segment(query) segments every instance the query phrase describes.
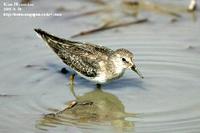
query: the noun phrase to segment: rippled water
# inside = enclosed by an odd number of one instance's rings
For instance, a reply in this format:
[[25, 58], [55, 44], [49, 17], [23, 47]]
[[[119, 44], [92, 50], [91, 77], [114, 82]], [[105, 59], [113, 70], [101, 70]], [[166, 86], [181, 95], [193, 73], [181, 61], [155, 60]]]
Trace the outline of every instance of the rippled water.
[[[67, 113], [63, 116], [57, 118], [53, 117], [46, 117], [45, 114], [54, 113], [58, 111], [64, 110], [69, 102], [76, 99], [71, 92], [68, 79], [70, 74], [64, 75], [58, 71], [65, 66], [51, 50], [45, 46], [43, 42], [34, 34], [33, 29], [38, 27], [65, 38], [82, 30], [91, 27], [92, 21], [96, 22], [99, 17], [94, 17], [78, 18], [70, 20], [63, 18], [44, 17], [40, 18], [6, 18], [1, 16], [1, 25], [0, 66], [1, 70], [0, 79], [0, 133], [17, 132], [23, 133], [32, 132], [78, 132], [115, 132], [115, 127], [119, 128], [128, 132], [149, 133], [196, 133], [200, 132], [200, 53], [199, 34], [200, 32], [199, 13], [197, 13], [197, 22], [193, 21], [191, 16], [186, 14], [176, 23], [170, 23], [171, 17], [151, 14], [151, 22], [135, 26], [127, 27], [78, 38], [76, 40], [99, 43], [114, 49], [122, 47], [126, 48], [135, 53], [136, 61], [140, 70], [146, 78], [141, 79], [134, 73], [129, 71], [119, 80], [113, 82], [102, 87], [102, 93], [95, 89], [95, 85], [79, 77], [75, 77], [75, 92], [81, 102], [87, 100], [96, 99], [95, 103], [101, 103], [103, 110], [99, 115], [107, 114], [99, 120], [94, 119], [87, 121], [88, 119], [81, 120], [73, 117]], [[35, 1], [35, 6], [28, 11], [51, 11], [62, 5], [67, 4], [63, 1], [49, 3], [46, 1]], [[72, 2], [78, 7], [83, 6], [76, 2]], [[180, 3], [185, 5], [189, 2], [185, 0]], [[129, 112], [128, 116], [120, 116]]]

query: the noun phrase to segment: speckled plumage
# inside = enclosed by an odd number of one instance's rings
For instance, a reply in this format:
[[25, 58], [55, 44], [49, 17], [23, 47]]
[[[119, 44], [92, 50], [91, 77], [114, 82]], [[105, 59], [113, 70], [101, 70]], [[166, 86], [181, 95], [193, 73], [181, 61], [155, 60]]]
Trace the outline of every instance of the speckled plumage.
[[[122, 76], [126, 67], [133, 66], [134, 57], [132, 53], [125, 49], [119, 49], [115, 51], [110, 49], [103, 46], [87, 43], [86, 43], [71, 41], [54, 36], [40, 29], [35, 29], [35, 30], [52, 49], [62, 60], [62, 61], [74, 70], [81, 76], [97, 83], [105, 83], [114, 79], [116, 79]], [[125, 65], [121, 62], [122, 57], [119, 56], [125, 56], [124, 58], [128, 58], [126, 63]]]

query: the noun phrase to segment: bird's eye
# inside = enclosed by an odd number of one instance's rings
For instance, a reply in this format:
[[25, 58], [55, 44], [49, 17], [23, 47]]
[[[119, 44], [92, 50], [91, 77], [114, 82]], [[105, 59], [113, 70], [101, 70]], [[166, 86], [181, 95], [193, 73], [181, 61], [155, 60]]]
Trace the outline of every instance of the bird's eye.
[[123, 60], [121, 61], [126, 62], [126, 59], [124, 58], [121, 59]]

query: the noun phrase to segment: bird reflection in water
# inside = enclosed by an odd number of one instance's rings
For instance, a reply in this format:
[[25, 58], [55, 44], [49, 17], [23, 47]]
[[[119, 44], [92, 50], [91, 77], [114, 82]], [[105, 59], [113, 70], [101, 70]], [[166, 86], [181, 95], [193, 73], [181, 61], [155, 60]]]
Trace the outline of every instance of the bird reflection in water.
[[104, 91], [99, 87], [101, 86], [97, 86], [96, 89], [90, 92], [86, 93], [82, 96], [76, 96], [75, 92], [74, 91], [74, 86], [72, 83], [71, 88], [71, 90], [76, 99], [68, 102], [68, 103], [67, 107], [63, 110], [56, 113], [51, 113], [44, 116], [41, 119], [37, 125], [38, 128], [43, 129], [45, 128], [43, 127], [55, 127], [59, 125], [73, 125], [79, 127], [86, 127], [93, 124], [96, 125], [110, 125], [119, 131], [119, 128], [121, 131], [128, 130], [133, 130], [134, 125], [132, 121], [129, 121], [125, 119], [128, 117], [135, 117], [135, 113], [126, 113], [125, 110], [124, 106], [120, 100], [114, 95], [110, 93]]

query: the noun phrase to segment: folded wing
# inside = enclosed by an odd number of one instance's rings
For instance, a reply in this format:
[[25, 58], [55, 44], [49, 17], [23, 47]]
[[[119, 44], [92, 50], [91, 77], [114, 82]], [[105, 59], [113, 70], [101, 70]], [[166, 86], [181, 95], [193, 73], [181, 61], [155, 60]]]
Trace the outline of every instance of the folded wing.
[[40, 29], [35, 29], [35, 30], [50, 47], [62, 60], [62, 61], [73, 69], [89, 77], [95, 77], [98, 73], [99, 67], [100, 69], [99, 62], [103, 60], [107, 60], [109, 57], [113, 52], [114, 51], [110, 49], [103, 46], [96, 45], [94, 44], [71, 41], [61, 38], [55, 36], [44, 31]]

